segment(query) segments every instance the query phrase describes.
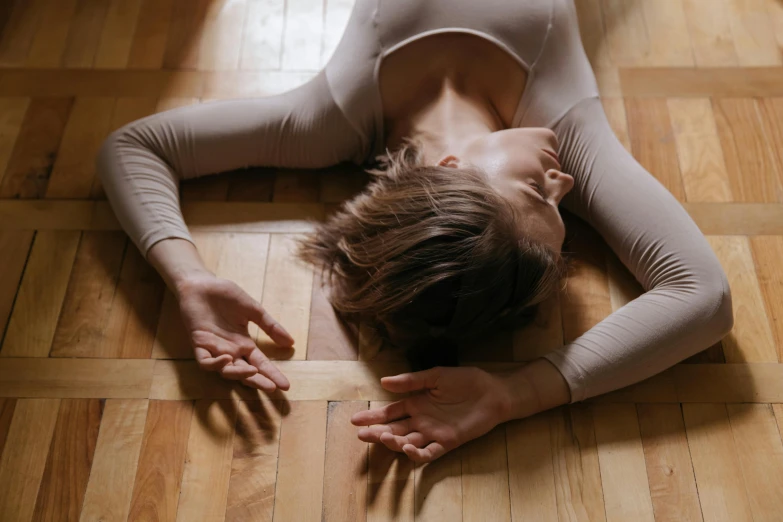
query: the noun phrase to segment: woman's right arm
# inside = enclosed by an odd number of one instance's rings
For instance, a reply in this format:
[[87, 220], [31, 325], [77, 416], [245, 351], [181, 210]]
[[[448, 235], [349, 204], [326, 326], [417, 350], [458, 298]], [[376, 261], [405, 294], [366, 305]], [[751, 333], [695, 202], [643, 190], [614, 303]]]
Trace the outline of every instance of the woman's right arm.
[[278, 345], [291, 346], [293, 339], [259, 304], [234, 283], [215, 277], [204, 265], [193, 243], [181, 213], [178, 191], [179, 180], [253, 166], [308, 168], [326, 167], [348, 160], [361, 161], [365, 154], [363, 141], [333, 101], [324, 74], [320, 73], [309, 83], [281, 95], [265, 98], [216, 102], [173, 110], [136, 121], [116, 131], [106, 140], [99, 154], [98, 167], [107, 196], [121, 225], [151, 264], [156, 268], [176, 297], [198, 361], [204, 369], [218, 371], [226, 378], [242, 379], [245, 384], [268, 391], [288, 388], [288, 382], [257, 348], [247, 332], [247, 321], [256, 322]]

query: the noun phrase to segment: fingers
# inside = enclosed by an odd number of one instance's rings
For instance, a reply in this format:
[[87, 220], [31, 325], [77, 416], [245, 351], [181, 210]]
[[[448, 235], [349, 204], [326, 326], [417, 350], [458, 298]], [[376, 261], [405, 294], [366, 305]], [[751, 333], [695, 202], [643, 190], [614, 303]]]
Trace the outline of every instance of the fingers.
[[252, 299], [246, 304], [247, 308], [247, 312], [251, 320], [255, 323], [277, 344], [281, 346], [288, 347], [294, 345], [294, 339], [269, 313], [264, 310], [262, 306]]
[[273, 382], [263, 375], [258, 373], [250, 377], [243, 379], [242, 383], [247, 386], [251, 388], [258, 389], [267, 393], [271, 393], [275, 391], [278, 387]]
[[232, 362], [233, 358], [231, 355], [225, 354], [215, 357], [207, 350], [203, 348], [197, 347], [194, 351], [197, 362], [201, 368], [207, 371], [219, 371], [228, 364]]
[[274, 391], [276, 387], [286, 392], [290, 387], [290, 383], [280, 370], [258, 349], [256, 348], [246, 357], [248, 362], [253, 366], [258, 369], [259, 374], [263, 375], [268, 381], [272, 383], [274, 387], [270, 390], [264, 389], [264, 391]]
[[357, 434], [358, 438], [364, 442], [380, 443], [382, 434], [397, 435], [405, 435], [415, 430], [414, 429], [409, 419], [404, 419], [399, 421], [387, 424], [380, 424], [360, 429]]
[[406, 401], [398, 401], [388, 405], [370, 410], [365, 410], [358, 412], [351, 417], [351, 423], [357, 426], [369, 426], [375, 424], [386, 424], [407, 416], [407, 408]]
[[381, 443], [391, 450], [398, 452], [403, 452], [403, 447], [408, 444], [411, 444], [419, 448], [426, 446], [431, 439], [427, 438], [421, 433], [416, 431], [411, 432], [403, 435], [397, 435], [387, 432], [381, 433], [379, 438]]
[[384, 377], [381, 380], [382, 387], [387, 390], [396, 393], [405, 393], [418, 390], [433, 389], [437, 387], [437, 383], [441, 373], [441, 368], [437, 367], [428, 370], [412, 373], [406, 373], [394, 376]]
[[425, 463], [430, 462], [440, 457], [446, 453], [446, 448], [437, 442], [432, 442], [423, 448], [419, 448], [412, 444], [407, 444], [403, 446], [402, 450], [412, 461], [419, 463]]
[[234, 380], [240, 380], [245, 379], [257, 374], [258, 370], [253, 366], [250, 365], [245, 361], [241, 359], [236, 359], [222, 368], [220, 371], [221, 376], [227, 379]]

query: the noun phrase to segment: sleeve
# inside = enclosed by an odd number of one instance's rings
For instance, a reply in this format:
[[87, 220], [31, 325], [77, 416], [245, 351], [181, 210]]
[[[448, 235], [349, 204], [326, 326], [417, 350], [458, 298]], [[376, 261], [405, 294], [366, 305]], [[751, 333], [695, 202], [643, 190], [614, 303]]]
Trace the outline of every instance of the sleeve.
[[706, 348], [721, 339], [733, 326], [732, 301], [726, 276], [717, 258], [699, 229], [676, 199], [628, 153], [614, 136], [598, 98], [589, 98], [573, 107], [556, 126], [564, 169], [576, 177], [575, 189], [564, 198], [563, 205], [597, 230], [647, 292], [616, 311], [573, 342], [545, 356], [562, 372], [570, 387], [573, 401], [578, 401], [623, 387], [645, 379]]
[[321, 168], [349, 160], [359, 163], [364, 161], [366, 145], [333, 101], [323, 71], [304, 86], [279, 95], [263, 98], [221, 101], [167, 111], [134, 122], [112, 133], [104, 143], [98, 157], [97, 166], [107, 196], [121, 225], [144, 255], [158, 241], [171, 238], [191, 239], [181, 213], [178, 190], [179, 180], [253, 166], [304, 168]]

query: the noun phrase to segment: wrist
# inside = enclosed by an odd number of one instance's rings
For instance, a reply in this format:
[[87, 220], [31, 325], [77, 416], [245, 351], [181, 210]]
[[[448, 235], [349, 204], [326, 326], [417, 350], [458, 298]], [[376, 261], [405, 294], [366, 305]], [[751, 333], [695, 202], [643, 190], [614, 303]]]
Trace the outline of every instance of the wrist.
[[153, 265], [164, 280], [171, 291], [179, 298], [181, 292], [195, 281], [208, 277], [214, 277], [213, 273], [207, 269], [194, 245], [188, 241], [180, 239], [168, 239], [156, 243], [148, 252], [147, 257], [149, 262]]
[[547, 360], [542, 358], [530, 362], [513, 371], [497, 375], [501, 384], [502, 408], [506, 417], [504, 420], [509, 420], [528, 417], [535, 414], [570, 402], [570, 388], [560, 372]]

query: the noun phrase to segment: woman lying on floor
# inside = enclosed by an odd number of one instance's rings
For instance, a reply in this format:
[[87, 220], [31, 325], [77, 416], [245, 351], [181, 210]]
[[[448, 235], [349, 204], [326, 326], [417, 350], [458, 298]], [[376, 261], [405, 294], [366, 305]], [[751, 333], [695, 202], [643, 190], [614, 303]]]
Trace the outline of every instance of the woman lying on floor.
[[321, 168], [347, 161], [376, 168], [370, 186], [302, 243], [301, 256], [329, 273], [334, 308], [374, 318], [392, 343], [423, 352], [459, 339], [481, 340], [488, 332], [507, 325], [522, 326], [562, 282], [564, 226], [557, 207], [561, 205], [593, 226], [647, 291], [574, 341], [513, 372], [495, 375], [476, 368], [441, 367], [385, 378], [380, 382], [388, 391], [421, 392], [385, 407], [358, 413], [352, 418], [362, 440], [381, 443], [418, 461], [429, 461], [509, 420], [604, 393], [646, 379], [716, 342], [730, 330], [734, 319], [726, 276], [702, 234], [673, 196], [631, 157], [613, 135], [599, 101], [595, 79], [581, 45], [575, 9], [571, 0], [394, 0], [358, 0], [343, 37], [328, 66], [304, 86], [274, 97], [207, 103], [154, 115], [121, 128], [105, 142], [98, 163], [106, 192], [123, 227], [175, 293], [200, 366], [264, 391], [287, 390], [290, 383], [248, 337], [247, 321], [256, 322], [278, 345], [291, 346], [292, 337], [236, 284], [215, 277], [203, 265], [181, 216], [177, 181], [249, 166]]

